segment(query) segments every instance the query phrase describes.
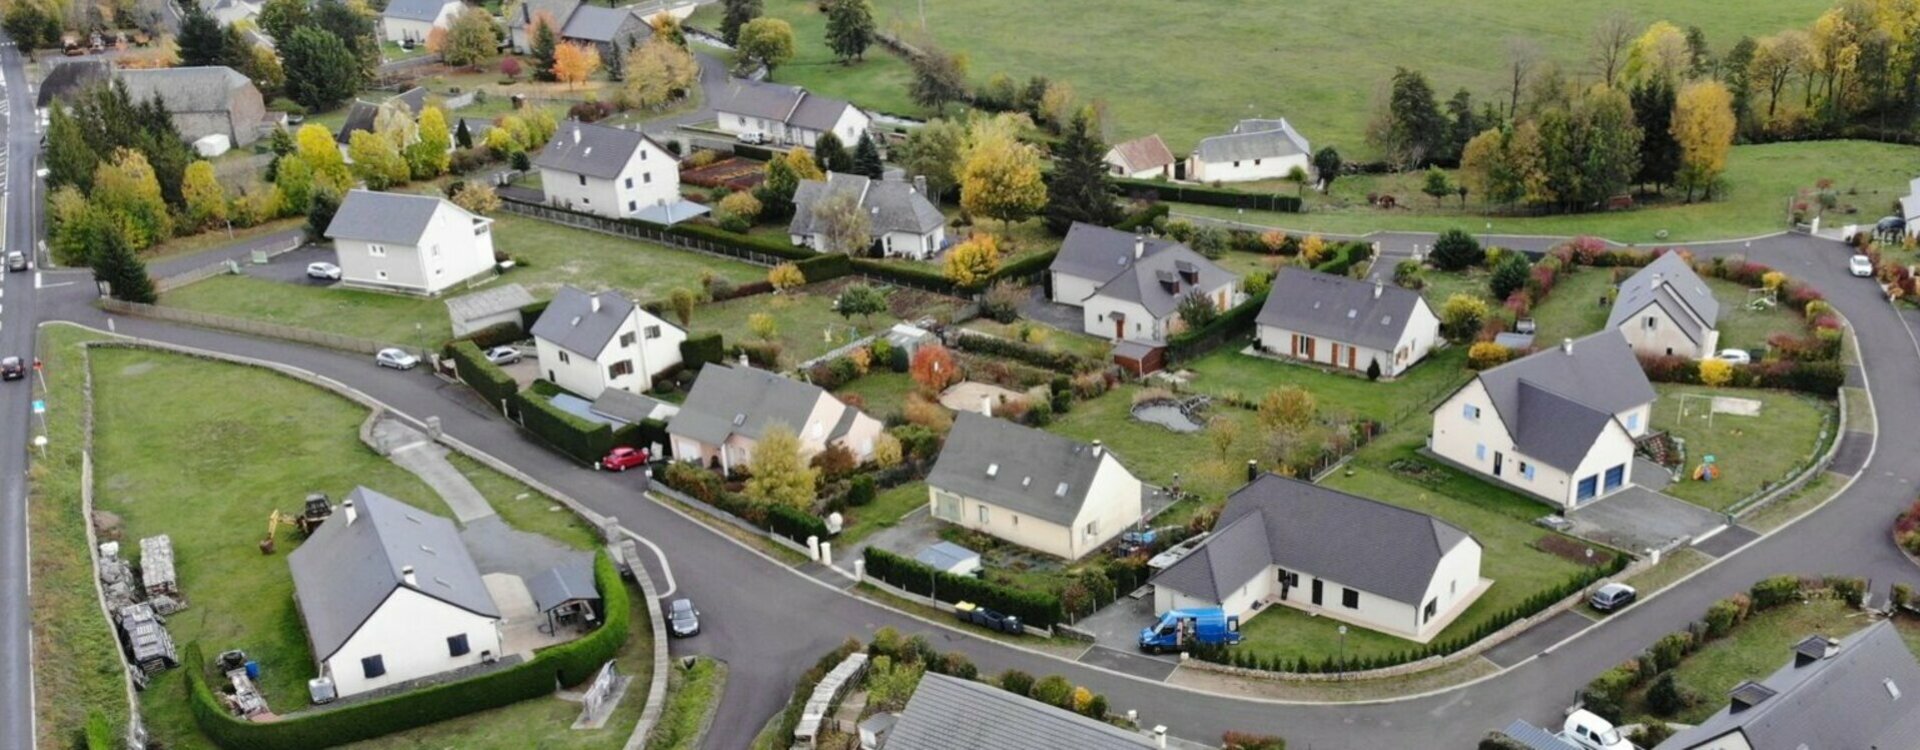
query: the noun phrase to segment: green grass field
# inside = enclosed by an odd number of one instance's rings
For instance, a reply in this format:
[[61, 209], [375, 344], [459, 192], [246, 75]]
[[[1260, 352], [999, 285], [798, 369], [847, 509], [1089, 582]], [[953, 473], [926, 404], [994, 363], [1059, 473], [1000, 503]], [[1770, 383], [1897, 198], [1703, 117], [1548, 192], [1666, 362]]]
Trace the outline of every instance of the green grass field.
[[[1833, 599], [1816, 599], [1804, 604], [1794, 603], [1752, 616], [1725, 637], [1710, 643], [1672, 669], [1676, 683], [1699, 698], [1698, 702], [1666, 720], [1687, 724], [1698, 724], [1727, 705], [1727, 693], [1744, 679], [1761, 680], [1791, 661], [1791, 646], [1814, 633], [1840, 639], [1870, 623], [1862, 614]], [[1644, 703], [1646, 688], [1629, 692], [1624, 712], [1631, 717], [1653, 717]]]
[[650, 750], [690, 750], [699, 746], [704, 723], [716, 708], [726, 680], [727, 670], [726, 664], [709, 657], [699, 657], [690, 668], [675, 665], [671, 673], [670, 695], [654, 732], [645, 745]]
[[1318, 368], [1241, 354], [1246, 342], [1235, 342], [1184, 365], [1196, 374], [1190, 385], [1197, 391], [1216, 395], [1233, 394], [1256, 401], [1268, 392], [1287, 385], [1298, 385], [1313, 393], [1322, 413], [1340, 413], [1388, 422], [1407, 417], [1410, 424], [1424, 423], [1425, 408], [1467, 381], [1471, 373], [1465, 370], [1466, 347], [1454, 347], [1432, 353], [1397, 380], [1376, 382], [1354, 376], [1327, 372]]
[[851, 394], [859, 396], [864, 403], [864, 411], [875, 418], [883, 420], [900, 413], [908, 395], [916, 389], [916, 385], [908, 373], [897, 373], [880, 365], [874, 365], [867, 375], [858, 378], [838, 389], [837, 394]]
[[892, 526], [903, 517], [928, 503], [928, 489], [924, 481], [914, 481], [879, 492], [874, 502], [864, 507], [849, 508], [842, 512], [848, 522], [835, 543], [841, 547], [851, 549], [854, 543], [883, 528]]
[[747, 324], [754, 313], [767, 313], [773, 316], [777, 328], [772, 339], [782, 345], [782, 366], [791, 366], [828, 352], [860, 337], [888, 327], [896, 320], [911, 320], [923, 317], [950, 318], [960, 307], [959, 299], [908, 289], [886, 288], [890, 311], [872, 316], [871, 321], [858, 317], [848, 320], [832, 309], [838, 291], [855, 282], [849, 279], [840, 279], [777, 295], [758, 295], [697, 307], [688, 327], [691, 334], [718, 332], [731, 342], [758, 340]]
[[1177, 474], [1185, 491], [1197, 494], [1207, 503], [1221, 503], [1231, 491], [1245, 484], [1244, 466], [1248, 459], [1263, 458], [1264, 445], [1252, 411], [1229, 407], [1214, 407], [1210, 412], [1211, 418], [1232, 420], [1240, 426], [1239, 438], [1224, 457], [1215, 453], [1208, 439], [1200, 435], [1180, 435], [1160, 426], [1131, 418], [1132, 397], [1140, 388], [1124, 385], [1096, 399], [1076, 403], [1070, 412], [1059, 416], [1045, 429], [1084, 442], [1101, 439], [1134, 475], [1147, 483], [1167, 487]]
[[[1651, 420], [1653, 430], [1668, 431], [1685, 441], [1688, 473], [1711, 453], [1722, 470], [1722, 478], [1715, 481], [1683, 481], [1666, 488], [1665, 493], [1714, 510], [1723, 510], [1765, 486], [1787, 480], [1797, 468], [1808, 463], [1825, 444], [1821, 442], [1822, 430], [1832, 431], [1827, 423], [1836, 408], [1832, 403], [1789, 392], [1748, 389], [1712, 389], [1707, 387], [1660, 384]], [[1705, 414], [1709, 403], [1703, 399], [1686, 399], [1687, 418], [1680, 418], [1681, 394], [1722, 396], [1762, 401], [1761, 413], [1754, 417], [1722, 413], [1712, 415], [1710, 428]]]
[[[1062, 351], [1097, 360], [1104, 361], [1110, 356], [1112, 346], [1110, 342], [1080, 332], [1058, 329], [1036, 321], [1019, 320], [1011, 324], [1003, 324], [988, 318], [982, 317], [966, 322], [962, 327], [1007, 339], [1018, 340], [1023, 326], [1029, 326], [1029, 338], [1026, 342], [1050, 351]], [[1040, 338], [1036, 342], [1033, 338], [1036, 334]]]
[[[868, 49], [864, 60], [850, 65], [842, 65], [825, 43], [826, 20], [817, 4], [803, 0], [771, 0], [763, 4], [766, 16], [785, 20], [794, 27], [795, 57], [774, 71], [772, 81], [802, 86], [814, 92], [847, 99], [871, 110], [920, 117], [925, 112], [907, 95], [913, 76], [907, 63], [878, 45]], [[722, 11], [721, 4], [704, 4], [687, 20], [688, 24], [719, 34]], [[710, 52], [729, 64], [731, 60], [725, 51], [715, 49]]]

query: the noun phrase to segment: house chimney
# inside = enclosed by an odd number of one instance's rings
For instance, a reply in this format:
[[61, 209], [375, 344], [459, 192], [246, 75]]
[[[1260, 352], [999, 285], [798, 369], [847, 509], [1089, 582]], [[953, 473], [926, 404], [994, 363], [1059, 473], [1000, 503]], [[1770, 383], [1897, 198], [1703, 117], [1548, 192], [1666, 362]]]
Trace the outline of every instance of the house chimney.
[[926, 178], [924, 175], [917, 175], [912, 178], [912, 183], [914, 192], [924, 195], [928, 192]]
[[601, 309], [601, 298], [597, 294], [590, 297], [590, 311], [593, 313], [598, 313]]
[[345, 515], [346, 521], [349, 526], [353, 524], [357, 518], [357, 510], [353, 501], [349, 499], [342, 503], [342, 509]]
[[1252, 482], [1258, 478], [1259, 472], [1257, 460], [1253, 459], [1248, 459], [1247, 464], [1246, 478], [1248, 482]]
[[1573, 340], [1570, 338], [1565, 338], [1562, 343], [1561, 348], [1564, 353], [1571, 355], [1573, 346]]
[[1373, 296], [1376, 300], [1382, 296], [1384, 287], [1384, 283], [1382, 279], [1376, 278], [1374, 282]]
[[983, 395], [981, 398], [981, 413], [986, 416], [992, 417], [993, 398], [989, 395]]
[[1102, 441], [1098, 439], [1092, 441], [1092, 455], [1097, 458], [1104, 456], [1104, 447]]
[[1137, 231], [1134, 240], [1134, 248], [1133, 255], [1136, 260], [1140, 258], [1144, 255], [1144, 234]]
[[408, 565], [403, 567], [401, 572], [403, 581], [407, 586], [417, 588], [417, 580], [414, 566]]

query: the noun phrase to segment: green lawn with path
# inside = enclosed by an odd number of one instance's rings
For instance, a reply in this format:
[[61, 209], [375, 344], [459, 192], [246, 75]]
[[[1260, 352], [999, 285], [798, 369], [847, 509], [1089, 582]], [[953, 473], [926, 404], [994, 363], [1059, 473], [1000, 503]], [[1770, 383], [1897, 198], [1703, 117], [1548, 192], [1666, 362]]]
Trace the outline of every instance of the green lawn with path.
[[1304, 365], [1240, 353], [1252, 341], [1236, 340], [1182, 366], [1195, 374], [1189, 384], [1194, 391], [1215, 395], [1230, 395], [1256, 401], [1268, 392], [1290, 385], [1303, 387], [1314, 395], [1322, 413], [1342, 413], [1386, 422], [1409, 417], [1409, 423], [1422, 423], [1428, 406], [1465, 383], [1472, 374], [1465, 369], [1466, 347], [1456, 346], [1434, 352], [1398, 379], [1378, 381]]
[[309, 286], [253, 277], [220, 275], [164, 293], [159, 300], [163, 306], [338, 334], [376, 341], [382, 344], [434, 348], [451, 336], [444, 300], [355, 289]]
[[909, 374], [894, 372], [883, 365], [873, 365], [867, 375], [857, 378], [838, 389], [835, 393], [843, 395], [849, 394], [858, 396], [864, 404], [864, 411], [875, 418], [885, 420], [888, 416], [900, 413], [908, 395], [916, 390], [917, 386]]
[[[1833, 435], [1836, 405], [1802, 394], [1780, 391], [1658, 384], [1659, 399], [1654, 404], [1651, 422], [1652, 430], [1669, 432], [1684, 441], [1687, 461], [1684, 472], [1689, 476], [1705, 455], [1712, 454], [1723, 473], [1718, 481], [1694, 481], [1688, 478], [1665, 489], [1666, 493], [1714, 510], [1725, 510], [1764, 487], [1781, 483], [1814, 460]], [[1713, 414], [1708, 422], [1709, 401], [1704, 398], [1681, 398], [1685, 395], [1727, 397], [1761, 401], [1761, 414], [1752, 417], [1726, 413]], [[1688, 415], [1681, 418], [1682, 400]]]
[[862, 507], [851, 507], [842, 511], [846, 524], [841, 534], [836, 540], [836, 545], [846, 548], [880, 530], [895, 525], [900, 519], [919, 508], [926, 506], [929, 498], [928, 487], [924, 481], [914, 481], [880, 491], [873, 503]]
[[1576, 339], [1604, 328], [1612, 307], [1612, 268], [1580, 268], [1558, 280], [1545, 301], [1534, 305], [1531, 314], [1536, 323], [1535, 346], [1544, 348], [1556, 345], [1564, 339]]
[[1230, 420], [1238, 424], [1240, 436], [1224, 457], [1215, 452], [1209, 440], [1201, 434], [1181, 435], [1161, 426], [1131, 418], [1132, 396], [1140, 390], [1138, 386], [1122, 386], [1094, 400], [1077, 402], [1069, 413], [1057, 415], [1047, 430], [1084, 442], [1101, 439], [1133, 474], [1146, 483], [1167, 487], [1177, 474], [1185, 491], [1199, 494], [1206, 503], [1220, 504], [1231, 491], [1245, 484], [1245, 461], [1263, 457], [1264, 445], [1252, 411], [1219, 405], [1208, 412], [1212, 418]]

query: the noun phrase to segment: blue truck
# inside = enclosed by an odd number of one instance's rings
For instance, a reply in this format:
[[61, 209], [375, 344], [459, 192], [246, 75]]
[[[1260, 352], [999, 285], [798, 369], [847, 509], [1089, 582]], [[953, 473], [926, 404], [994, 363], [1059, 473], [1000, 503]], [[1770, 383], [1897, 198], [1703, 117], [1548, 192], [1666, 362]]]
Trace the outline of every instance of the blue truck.
[[1183, 652], [1196, 645], [1221, 646], [1235, 645], [1241, 642], [1238, 616], [1228, 616], [1221, 607], [1197, 609], [1174, 609], [1164, 613], [1156, 624], [1141, 631], [1139, 642], [1140, 649], [1146, 653]]

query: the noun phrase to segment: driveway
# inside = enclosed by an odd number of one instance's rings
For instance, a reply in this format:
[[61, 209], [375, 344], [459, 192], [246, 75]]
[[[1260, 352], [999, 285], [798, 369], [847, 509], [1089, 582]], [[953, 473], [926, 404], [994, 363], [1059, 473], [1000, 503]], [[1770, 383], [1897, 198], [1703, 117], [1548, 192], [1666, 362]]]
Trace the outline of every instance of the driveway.
[[300, 285], [322, 287], [335, 285], [337, 281], [311, 278], [306, 275], [307, 265], [314, 262], [335, 263], [337, 257], [334, 249], [328, 246], [308, 245], [301, 248], [272, 258], [265, 264], [253, 264], [247, 259], [239, 259], [242, 273], [251, 277]]
[[[1156, 618], [1152, 589], [1148, 587], [1145, 594], [1136, 599], [1124, 594], [1115, 603], [1076, 623], [1075, 627], [1093, 633], [1099, 646], [1125, 653], [1134, 654], [1138, 653], [1138, 640], [1141, 629], [1152, 625]], [[1177, 655], [1141, 655], [1142, 657], [1177, 663]]]
[[1084, 330], [1083, 314], [1080, 308], [1051, 301], [1046, 296], [1044, 285], [1032, 287], [1028, 300], [1020, 306], [1019, 313], [1024, 318], [1066, 331], [1079, 333]]
[[1638, 553], [1650, 548], [1663, 548], [1676, 542], [1683, 544], [1728, 523], [1724, 515], [1640, 486], [1631, 486], [1614, 494], [1591, 502], [1568, 513], [1566, 517], [1574, 524], [1571, 531], [1574, 535]]

